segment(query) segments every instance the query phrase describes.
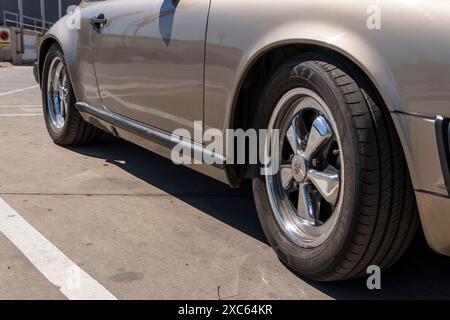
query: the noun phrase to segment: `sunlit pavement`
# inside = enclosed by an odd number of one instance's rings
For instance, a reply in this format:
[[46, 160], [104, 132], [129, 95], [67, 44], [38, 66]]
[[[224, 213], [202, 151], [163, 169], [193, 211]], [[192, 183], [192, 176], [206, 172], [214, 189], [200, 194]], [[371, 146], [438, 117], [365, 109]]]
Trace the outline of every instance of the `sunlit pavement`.
[[[50, 243], [113, 296], [119, 299], [342, 299], [371, 298], [450, 298], [450, 259], [434, 254], [427, 246], [422, 237], [418, 237], [408, 254], [396, 267], [382, 274], [382, 291], [368, 291], [365, 279], [341, 283], [321, 284], [306, 281], [293, 274], [282, 265], [268, 245], [260, 228], [248, 183], [238, 190], [231, 190], [227, 186], [182, 167], [175, 166], [169, 161], [129, 143], [110, 138], [99, 144], [74, 148], [62, 148], [53, 144], [47, 134], [42, 115], [40, 92], [33, 80], [31, 67], [4, 68], [0, 69], [0, 196], [9, 206]], [[31, 261], [18, 244], [0, 232], [0, 299], [64, 299], [71, 298]]]

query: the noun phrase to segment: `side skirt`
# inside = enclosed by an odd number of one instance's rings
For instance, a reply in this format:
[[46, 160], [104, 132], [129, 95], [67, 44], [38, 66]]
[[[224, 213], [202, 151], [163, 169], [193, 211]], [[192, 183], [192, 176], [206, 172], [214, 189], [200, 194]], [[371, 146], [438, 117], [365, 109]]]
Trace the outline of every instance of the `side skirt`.
[[[110, 112], [89, 105], [85, 103], [79, 102], [76, 107], [85, 120], [95, 126], [118, 137], [138, 145], [171, 160], [171, 154], [173, 147], [181, 143], [186, 149], [190, 149], [193, 156], [197, 159], [203, 159], [203, 155], [214, 156], [224, 162], [223, 156], [216, 155], [205, 149], [201, 144], [191, 141], [182, 141], [179, 139], [174, 139], [170, 133], [143, 124]], [[212, 166], [205, 164], [185, 165], [196, 171], [211, 177], [229, 185], [229, 181], [226, 172], [225, 165], [216, 165]]]

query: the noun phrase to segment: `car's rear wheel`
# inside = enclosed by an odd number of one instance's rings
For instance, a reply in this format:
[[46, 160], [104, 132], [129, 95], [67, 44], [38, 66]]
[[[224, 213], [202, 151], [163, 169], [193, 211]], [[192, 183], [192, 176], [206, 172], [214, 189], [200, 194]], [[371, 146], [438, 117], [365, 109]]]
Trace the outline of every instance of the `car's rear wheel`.
[[44, 62], [42, 80], [42, 94], [44, 114], [47, 129], [51, 137], [56, 144], [66, 146], [77, 145], [89, 143], [99, 140], [102, 135], [102, 131], [88, 123], [82, 118], [75, 106], [76, 101], [68, 70], [65, 61], [64, 56], [57, 44], [52, 45], [47, 54]]
[[279, 160], [280, 168], [275, 175], [264, 175], [259, 171], [253, 181], [255, 201], [263, 228], [270, 243], [280, 258], [290, 269], [310, 279], [324, 281], [341, 280], [363, 276], [370, 265], [386, 268], [393, 264], [404, 252], [413, 238], [418, 224], [418, 218], [414, 195], [399, 141], [390, 117], [364, 77], [355, 67], [324, 54], [302, 54], [283, 64], [274, 74], [267, 85], [259, 105], [255, 126], [260, 129], [279, 130]]

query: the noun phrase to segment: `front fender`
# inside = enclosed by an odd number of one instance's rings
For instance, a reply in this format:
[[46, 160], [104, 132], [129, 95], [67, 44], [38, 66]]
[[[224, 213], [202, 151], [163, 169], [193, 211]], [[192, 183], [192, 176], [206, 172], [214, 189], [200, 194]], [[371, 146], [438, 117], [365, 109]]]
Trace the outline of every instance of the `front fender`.
[[[345, 1], [326, 0], [320, 1], [308, 1], [286, 0], [281, 3], [268, 0], [254, 0], [244, 1], [236, 0], [212, 1], [209, 20], [206, 49], [205, 124], [209, 127], [225, 129], [229, 127], [235, 101], [243, 79], [250, 68], [261, 55], [273, 48], [287, 44], [315, 44], [340, 53], [360, 67], [373, 82], [390, 110], [425, 114], [431, 116], [439, 113], [450, 114], [450, 54], [450, 42], [445, 40], [450, 29], [450, 23], [447, 18], [450, 13], [450, 1], [378, 1], [374, 11], [373, 0]], [[380, 17], [380, 29], [369, 29], [372, 15], [378, 10]]]
[[[390, 111], [394, 113], [413, 114], [433, 118], [439, 114], [450, 118], [450, 42], [445, 40], [450, 29], [450, 23], [447, 17], [450, 13], [450, 1], [392, 1], [382, 0], [377, 2], [377, 10], [373, 10], [373, 0], [347, 1], [332, 0], [310, 1], [286, 0], [281, 3], [268, 0], [236, 0], [212, 1], [207, 34], [205, 72], [205, 128], [218, 128], [225, 130], [233, 127], [236, 103], [243, 81], [251, 68], [267, 51], [287, 45], [314, 45], [343, 55], [359, 67], [373, 83]], [[443, 184], [434, 177], [443, 177], [438, 163], [426, 171], [435, 181], [424, 180], [418, 172], [416, 157], [417, 135], [424, 131], [412, 131], [394, 116], [394, 122], [399, 133], [415, 187], [440, 192]], [[369, 23], [374, 12], [380, 14], [380, 28], [371, 29]], [[434, 140], [429, 141], [428, 147], [435, 145], [435, 136], [430, 135]]]
[[79, 18], [79, 23], [73, 23], [74, 17], [70, 14], [63, 17], [51, 27], [42, 40], [39, 51], [39, 55], [40, 77], [41, 77], [46, 54], [53, 43], [57, 43], [64, 55], [75, 95], [78, 101], [88, 103], [94, 106], [101, 105], [100, 99], [97, 87], [96, 75], [92, 63], [90, 35], [91, 29], [90, 20], [95, 14], [97, 3], [88, 3], [82, 2], [79, 7], [75, 12], [77, 20]]

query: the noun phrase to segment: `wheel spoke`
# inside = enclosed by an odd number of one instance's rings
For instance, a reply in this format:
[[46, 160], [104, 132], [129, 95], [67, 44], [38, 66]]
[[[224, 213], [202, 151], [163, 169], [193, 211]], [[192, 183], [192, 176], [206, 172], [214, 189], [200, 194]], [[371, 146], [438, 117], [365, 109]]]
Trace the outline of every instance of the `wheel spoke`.
[[53, 88], [54, 91], [58, 92], [59, 89], [58, 86], [60, 84], [60, 80], [61, 72], [63, 68], [63, 64], [64, 63], [60, 62], [55, 69], [55, 71], [53, 83], [54, 87]]
[[63, 69], [63, 64], [64, 63], [60, 62], [59, 63], [55, 69], [55, 72], [53, 80], [54, 101], [54, 111], [56, 116], [56, 120], [59, 124], [60, 120], [59, 118], [61, 115], [61, 106], [62, 100], [60, 95], [61, 79], [61, 73]]
[[322, 172], [313, 169], [309, 170], [307, 177], [314, 185], [325, 200], [332, 205], [336, 204], [337, 199], [339, 194], [340, 185], [340, 181], [339, 172], [336, 168], [330, 166]]
[[293, 119], [289, 128], [286, 134], [287, 138], [292, 149], [295, 155], [296, 154], [300, 152], [301, 140], [301, 133], [300, 128], [301, 120], [299, 115], [298, 115], [293, 118]]
[[285, 164], [287, 165], [282, 165], [280, 169], [280, 174], [282, 185], [283, 187], [286, 191], [290, 189], [294, 180], [294, 178], [291, 165], [289, 164]]
[[62, 85], [64, 89], [64, 95], [62, 103], [61, 114], [64, 120], [65, 119], [68, 111], [67, 109], [68, 107], [68, 103], [66, 93], [65, 95], [67, 88], [67, 73], [66, 69], [64, 69], [63, 73], [62, 82], [61, 86]]
[[306, 183], [301, 183], [299, 187], [299, 191], [297, 211], [299, 216], [304, 219], [308, 221], [316, 223], [317, 218], [316, 215], [316, 211], [311, 194], [311, 186]]
[[319, 151], [322, 146], [332, 138], [332, 133], [331, 129], [326, 121], [323, 117], [319, 115], [313, 123], [304, 155], [305, 159], [309, 161], [312, 159], [315, 154]]

